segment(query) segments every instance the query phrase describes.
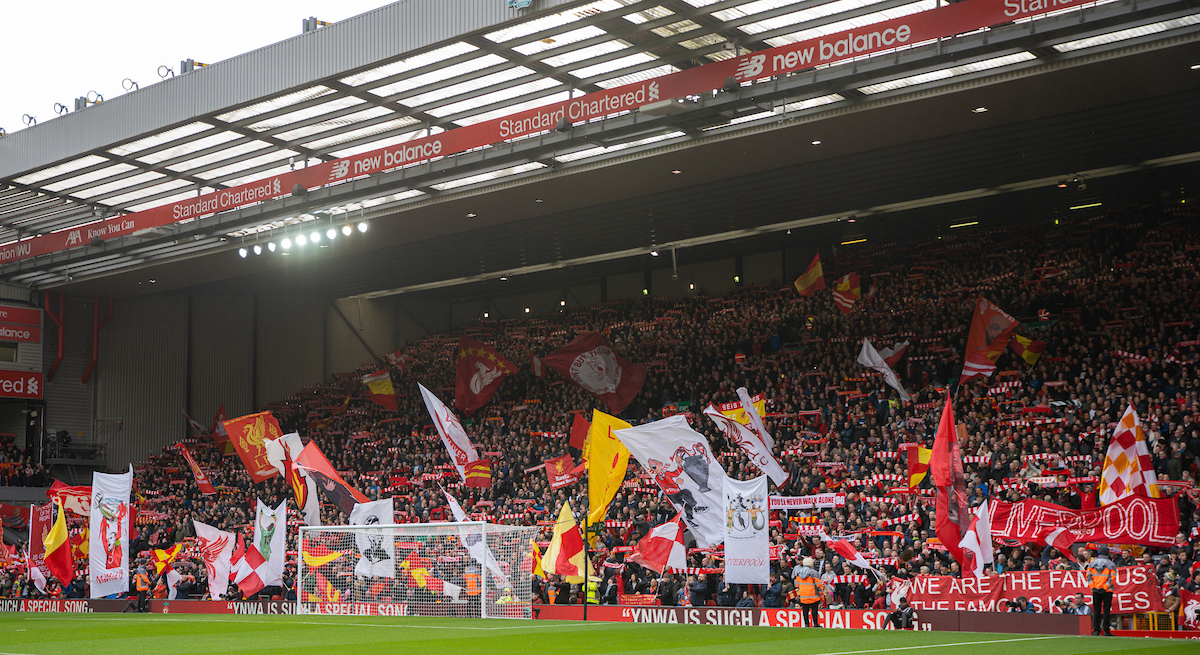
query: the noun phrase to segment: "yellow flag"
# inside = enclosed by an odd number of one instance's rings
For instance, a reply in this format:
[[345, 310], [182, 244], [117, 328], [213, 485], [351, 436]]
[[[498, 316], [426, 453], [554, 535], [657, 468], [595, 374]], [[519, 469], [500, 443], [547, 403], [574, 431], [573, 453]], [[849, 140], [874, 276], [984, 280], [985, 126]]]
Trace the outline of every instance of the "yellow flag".
[[542, 566], [542, 559], [540, 551], [535, 540], [531, 540], [532, 574], [545, 579], [547, 576]]
[[[588, 462], [589, 507], [588, 520], [589, 527], [604, 521], [609, 504], [620, 489], [627, 469], [630, 452], [614, 435], [612, 431], [631, 427], [630, 423], [593, 409], [593, 418], [584, 455]], [[589, 538], [589, 543], [594, 546], [597, 538], [592, 534]]]
[[545, 554], [541, 560], [541, 566], [546, 573], [557, 574], [567, 582], [580, 583], [584, 581], [585, 556], [583, 542], [580, 530], [568, 503], [564, 503], [562, 507], [553, 531], [553, 536]]

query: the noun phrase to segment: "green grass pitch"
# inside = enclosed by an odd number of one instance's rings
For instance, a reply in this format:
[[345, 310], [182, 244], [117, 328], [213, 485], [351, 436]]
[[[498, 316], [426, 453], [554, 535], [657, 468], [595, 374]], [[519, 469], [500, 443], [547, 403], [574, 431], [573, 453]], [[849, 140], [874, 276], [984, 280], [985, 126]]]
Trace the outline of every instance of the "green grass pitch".
[[1197, 641], [1182, 640], [932, 632], [915, 632], [579, 622], [370, 617], [56, 614], [0, 614], [0, 655], [118, 654], [129, 655], [220, 653], [319, 653], [461, 655], [468, 653], [659, 653], [745, 655], [752, 653], [799, 655], [856, 655], [874, 653], [957, 655], [1079, 655], [1091, 653], [1142, 653], [1160, 655], [1200, 653]]

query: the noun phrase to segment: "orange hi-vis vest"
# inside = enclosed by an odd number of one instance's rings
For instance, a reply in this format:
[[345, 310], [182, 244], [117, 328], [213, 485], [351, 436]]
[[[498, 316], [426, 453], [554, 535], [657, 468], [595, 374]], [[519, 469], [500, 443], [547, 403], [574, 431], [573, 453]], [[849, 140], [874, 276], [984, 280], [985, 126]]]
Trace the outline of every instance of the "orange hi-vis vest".
[[137, 574], [134, 579], [137, 591], [148, 591], [150, 588], [149, 581], [148, 577], [144, 574]]
[[464, 575], [465, 588], [469, 596], [476, 596], [481, 593], [480, 582], [480, 575], [476, 573], [468, 573]]
[[819, 579], [811, 577], [805, 577], [795, 579], [796, 588], [795, 591], [795, 596], [803, 604], [810, 604], [819, 603], [821, 599], [821, 595], [819, 591], [819, 587], [821, 583]]
[[1090, 578], [1089, 583], [1090, 588], [1095, 590], [1112, 592], [1112, 587], [1111, 583], [1112, 573], [1111, 569], [1088, 569]]

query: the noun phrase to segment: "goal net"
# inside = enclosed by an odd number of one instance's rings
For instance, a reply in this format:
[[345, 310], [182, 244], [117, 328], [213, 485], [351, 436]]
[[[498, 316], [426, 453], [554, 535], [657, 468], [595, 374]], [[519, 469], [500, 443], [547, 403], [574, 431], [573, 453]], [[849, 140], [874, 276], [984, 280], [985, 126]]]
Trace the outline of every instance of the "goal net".
[[498, 618], [530, 618], [532, 562], [531, 545], [538, 531], [538, 527], [497, 525], [481, 522], [404, 524], [387, 526], [300, 526], [300, 552], [297, 558], [297, 613]]

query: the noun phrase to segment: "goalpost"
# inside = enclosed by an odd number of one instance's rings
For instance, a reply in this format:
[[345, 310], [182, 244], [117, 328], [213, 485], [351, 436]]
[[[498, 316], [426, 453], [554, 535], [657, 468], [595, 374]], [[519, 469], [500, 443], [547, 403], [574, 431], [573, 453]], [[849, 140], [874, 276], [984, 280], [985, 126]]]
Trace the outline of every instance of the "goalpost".
[[454, 523], [423, 523], [382, 526], [300, 526], [296, 584], [297, 600], [296, 613], [494, 618], [531, 618], [532, 542], [540, 529], [535, 526], [513, 526], [474, 522]]

